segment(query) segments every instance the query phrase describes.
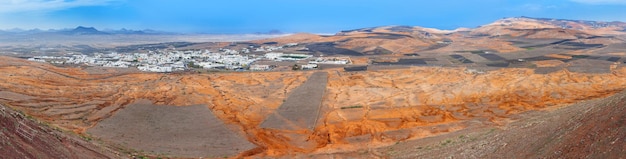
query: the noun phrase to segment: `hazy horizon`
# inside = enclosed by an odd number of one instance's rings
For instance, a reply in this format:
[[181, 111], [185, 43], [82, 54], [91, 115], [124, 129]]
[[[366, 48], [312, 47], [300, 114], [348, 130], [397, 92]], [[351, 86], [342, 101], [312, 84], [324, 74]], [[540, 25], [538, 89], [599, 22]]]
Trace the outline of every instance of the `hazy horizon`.
[[626, 0], [558, 0], [554, 1], [538, 0], [525, 1], [517, 0], [502, 1], [492, 0], [468, 1], [455, 1], [447, 0], [426, 2], [402, 0], [367, 2], [351, 0], [343, 1], [332, 1], [328, 0], [295, 2], [286, 0], [252, 1], [225, 1], [211, 2], [192, 0], [183, 2], [135, 0], [13, 0], [0, 3], [0, 30], [19, 28], [27, 30], [37, 28], [42, 30], [72, 28], [79, 26], [94, 27], [100, 30], [124, 28], [134, 30], [151, 29], [161, 31], [184, 33], [231, 34], [267, 32], [271, 30], [278, 30], [285, 33], [307, 32], [312, 33], [333, 33], [343, 30], [378, 26], [399, 25], [418, 26], [449, 30], [462, 27], [473, 28], [506, 17], [516, 17], [523, 16], [545, 18], [610, 21], [626, 21]]

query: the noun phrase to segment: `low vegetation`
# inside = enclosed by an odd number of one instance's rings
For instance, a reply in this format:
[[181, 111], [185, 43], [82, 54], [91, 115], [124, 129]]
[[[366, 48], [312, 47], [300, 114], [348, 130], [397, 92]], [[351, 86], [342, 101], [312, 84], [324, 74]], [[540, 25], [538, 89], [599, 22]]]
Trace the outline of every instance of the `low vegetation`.
[[359, 105], [352, 105], [354, 106], [349, 106], [341, 107], [341, 109], [350, 109], [359, 108], [363, 108], [363, 106]]

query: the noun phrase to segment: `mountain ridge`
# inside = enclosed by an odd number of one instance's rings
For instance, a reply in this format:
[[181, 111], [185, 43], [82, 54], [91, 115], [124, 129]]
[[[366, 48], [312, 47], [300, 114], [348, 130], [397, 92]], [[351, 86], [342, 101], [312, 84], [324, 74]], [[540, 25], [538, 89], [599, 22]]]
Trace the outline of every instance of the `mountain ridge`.
[[[533, 21], [537, 22], [537, 28], [555, 28], [570, 29], [587, 30], [594, 29], [611, 28], [611, 30], [626, 32], [626, 22], [618, 21], [604, 21], [582, 20], [569, 19], [551, 18], [542, 18], [523, 16], [516, 17], [507, 17], [496, 20], [491, 23], [472, 28], [468, 27], [461, 27], [451, 30], [418, 26], [400, 25], [385, 25], [372, 27], [368, 27], [337, 31], [336, 34], [344, 34], [354, 32], [370, 32], [374, 30], [384, 28], [391, 29], [391, 31], [401, 32], [406, 31], [423, 31], [431, 33], [439, 33], [443, 34], [450, 33], [468, 31], [479, 30], [483, 27], [495, 24], [501, 24], [505, 22], [528, 22]], [[0, 33], [4, 34], [13, 33], [31, 33], [29, 34], [38, 33], [51, 33], [68, 32], [89, 29], [89, 31], [79, 35], [108, 34], [178, 34], [174, 32], [157, 31], [150, 29], [136, 30], [123, 28], [119, 29], [109, 29], [99, 30], [94, 27], [78, 26], [76, 28], [70, 29], [54, 29], [44, 30], [35, 28], [31, 29], [14, 28], [12, 29], [0, 29]], [[280, 34], [284, 32], [276, 30], [272, 30], [266, 33], [269, 34]], [[241, 33], [244, 34], [261, 34], [261, 32], [255, 32], [253, 33]]]
[[[520, 40], [530, 42], [534, 40], [541, 39], [578, 40], [570, 45], [579, 45], [583, 46], [601, 43], [611, 44], [623, 41], [619, 36], [626, 35], [626, 23], [618, 22], [585, 21], [571, 20], [561, 20], [546, 18], [512, 17], [497, 20], [491, 23], [474, 28], [460, 28], [453, 30], [442, 30], [434, 28], [426, 28], [418, 26], [410, 26], [396, 25], [364, 28], [340, 31], [333, 35], [292, 34], [288, 36], [254, 41], [259, 43], [276, 42], [280, 44], [293, 43], [321, 43], [332, 44], [332, 47], [360, 52], [365, 55], [384, 53], [401, 54], [412, 54], [425, 51], [442, 53], [472, 50], [487, 50], [504, 53], [523, 51], [527, 49], [520, 46]], [[320, 50], [320, 45], [313, 45], [313, 52], [326, 52], [330, 49], [325, 49], [328, 45]]]
[[78, 26], [69, 30], [68, 28], [62, 29], [56, 29], [42, 30], [37, 28], [28, 30], [19, 28], [0, 30], [0, 34], [21, 35], [28, 35], [49, 34], [72, 35], [167, 35], [178, 34], [180, 33], [161, 31], [149, 29], [137, 30], [123, 28], [118, 30], [114, 29], [109, 29], [99, 30], [94, 27], [82, 26]]

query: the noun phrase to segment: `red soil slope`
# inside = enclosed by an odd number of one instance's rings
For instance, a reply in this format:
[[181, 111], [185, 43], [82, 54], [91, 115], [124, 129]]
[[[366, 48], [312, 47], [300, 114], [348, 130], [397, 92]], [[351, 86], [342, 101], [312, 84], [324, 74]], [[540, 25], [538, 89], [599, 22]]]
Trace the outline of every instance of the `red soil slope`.
[[488, 125], [505, 121], [520, 113], [537, 110], [541, 110], [592, 99], [610, 96], [626, 88], [626, 68], [614, 68], [611, 73], [577, 73], [564, 70], [548, 74], [534, 74], [533, 69], [502, 69], [480, 74], [467, 73], [464, 68], [443, 68], [421, 67], [407, 69], [360, 72], [342, 72], [328, 70], [328, 82], [322, 104], [322, 110], [314, 129], [290, 130], [263, 129], [258, 125], [276, 110], [291, 92], [306, 80], [313, 72], [276, 72], [193, 74], [154, 74], [148, 73], [114, 74], [90, 74], [78, 69], [64, 69], [45, 64], [27, 63], [8, 63], [19, 59], [2, 57], [0, 67], [0, 91], [10, 92], [23, 98], [5, 97], [0, 100], [30, 115], [66, 129], [81, 133], [138, 99], [147, 99], [157, 104], [184, 106], [199, 104], [207, 105], [220, 120], [237, 128], [256, 148], [240, 155], [275, 156], [303, 153], [320, 153], [358, 149], [365, 144], [377, 147], [400, 141], [412, 140], [464, 129], [470, 126], [465, 122], [476, 120]]
[[123, 158], [117, 155], [112, 151], [106, 148], [89, 142], [76, 136], [70, 135], [55, 129], [18, 112], [4, 106], [0, 104], [0, 158], [88, 158]]
[[324, 154], [317, 155], [313, 158], [450, 158], [624, 158], [626, 154], [626, 91], [614, 96], [582, 102], [553, 110], [528, 112], [517, 115], [509, 123], [502, 125], [475, 125], [460, 131], [445, 134], [439, 136], [398, 143], [393, 145], [375, 149], [366, 149], [348, 153]]

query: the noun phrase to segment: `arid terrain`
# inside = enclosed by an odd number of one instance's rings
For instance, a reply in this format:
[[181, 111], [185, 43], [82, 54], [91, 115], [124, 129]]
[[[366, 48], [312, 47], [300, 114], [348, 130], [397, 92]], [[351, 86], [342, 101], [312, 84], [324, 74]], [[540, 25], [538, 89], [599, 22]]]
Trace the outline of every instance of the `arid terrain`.
[[3, 158], [119, 158], [125, 156], [118, 153], [101, 145], [92, 143], [83, 138], [59, 130], [36, 120], [31, 117], [26, 115], [21, 112], [15, 111], [0, 104], [0, 126], [2, 126], [2, 130], [0, 130], [0, 152]]
[[[254, 43], [303, 43], [309, 51], [293, 51], [326, 56], [350, 56], [358, 62], [353, 65], [365, 67], [365, 71], [352, 71], [342, 66], [303, 71], [233, 72], [195, 72], [153, 73], [87, 66], [59, 66], [0, 55], [0, 104], [14, 110], [3, 111], [0, 124], [10, 128], [24, 121], [48, 125], [29, 124], [35, 128], [2, 130], [2, 134], [10, 134], [12, 139], [2, 138], [2, 147], [19, 144], [11, 149], [0, 149], [0, 155], [30, 152], [26, 147], [41, 144], [27, 139], [33, 135], [22, 131], [50, 132], [56, 128], [67, 137], [54, 141], [41, 140], [49, 145], [56, 145], [58, 141], [70, 146], [54, 152], [43, 151], [32, 155], [43, 154], [52, 158], [75, 158], [63, 152], [86, 152], [104, 158], [121, 158], [137, 156], [184, 158], [204, 157], [217, 158], [278, 158], [486, 158], [510, 157], [515, 158], [551, 157], [578, 158], [617, 158], [626, 156], [625, 92], [626, 86], [626, 43], [623, 30], [626, 24], [620, 23], [603, 28], [586, 27], [585, 23], [563, 20], [549, 20], [522, 17], [505, 19], [478, 28], [447, 31], [416, 27], [384, 27], [350, 30], [327, 36], [304, 34], [240, 43], [198, 43], [178, 48], [197, 49], [210, 46], [239, 47]], [[577, 27], [568, 28], [558, 27], [563, 22]], [[17, 110], [25, 115], [13, 115]], [[36, 150], [48, 149], [34, 146]]]

